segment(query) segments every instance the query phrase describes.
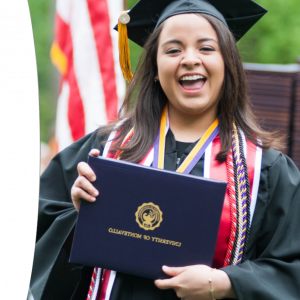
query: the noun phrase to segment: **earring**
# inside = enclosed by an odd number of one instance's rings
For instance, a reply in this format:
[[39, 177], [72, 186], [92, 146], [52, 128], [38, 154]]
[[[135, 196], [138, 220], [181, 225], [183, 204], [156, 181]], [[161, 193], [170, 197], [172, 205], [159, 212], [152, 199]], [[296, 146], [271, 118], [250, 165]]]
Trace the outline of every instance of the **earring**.
[[158, 81], [155, 77], [154, 81], [157, 82]]

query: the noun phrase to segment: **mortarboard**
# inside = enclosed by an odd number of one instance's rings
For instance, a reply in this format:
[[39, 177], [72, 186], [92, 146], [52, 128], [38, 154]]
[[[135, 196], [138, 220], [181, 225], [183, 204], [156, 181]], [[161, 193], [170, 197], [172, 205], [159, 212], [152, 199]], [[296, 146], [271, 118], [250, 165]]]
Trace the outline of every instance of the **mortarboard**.
[[132, 76], [130, 68], [128, 38], [142, 47], [150, 34], [169, 17], [181, 14], [190, 13], [201, 13], [210, 15], [215, 17], [231, 30], [237, 41], [268, 11], [251, 0], [163, 0], [141, 0], [128, 12], [123, 12], [119, 18], [119, 22], [115, 29], [119, 31], [119, 40], [120, 60], [121, 66], [125, 79], [131, 80]]

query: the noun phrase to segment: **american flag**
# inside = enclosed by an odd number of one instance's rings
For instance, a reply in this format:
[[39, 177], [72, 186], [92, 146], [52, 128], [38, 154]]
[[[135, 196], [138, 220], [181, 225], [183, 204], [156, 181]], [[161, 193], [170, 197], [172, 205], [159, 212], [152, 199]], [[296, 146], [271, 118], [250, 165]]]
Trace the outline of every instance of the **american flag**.
[[118, 33], [112, 29], [118, 21], [118, 17], [123, 10], [123, 0], [57, 0], [56, 5], [55, 38], [51, 50], [52, 63], [57, 67], [62, 75], [61, 85], [57, 108], [56, 131], [57, 150], [60, 151], [75, 141], [94, 130], [101, 125], [105, 125], [116, 118], [118, 109], [123, 99], [125, 91], [125, 83], [119, 66]]

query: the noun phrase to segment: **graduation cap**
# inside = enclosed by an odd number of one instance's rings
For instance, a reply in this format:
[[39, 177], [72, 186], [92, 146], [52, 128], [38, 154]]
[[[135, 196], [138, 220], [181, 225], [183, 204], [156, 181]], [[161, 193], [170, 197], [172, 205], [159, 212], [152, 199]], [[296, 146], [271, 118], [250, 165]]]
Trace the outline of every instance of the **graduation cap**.
[[251, 0], [141, 0], [129, 11], [123, 12], [120, 16], [118, 25], [114, 28], [119, 31], [119, 39], [120, 61], [121, 66], [125, 79], [131, 80], [133, 76], [130, 67], [129, 53], [128, 38], [142, 47], [150, 34], [168, 18], [176, 15], [190, 13], [198, 13], [207, 14], [217, 18], [227, 27], [231, 30], [237, 41], [268, 11]]

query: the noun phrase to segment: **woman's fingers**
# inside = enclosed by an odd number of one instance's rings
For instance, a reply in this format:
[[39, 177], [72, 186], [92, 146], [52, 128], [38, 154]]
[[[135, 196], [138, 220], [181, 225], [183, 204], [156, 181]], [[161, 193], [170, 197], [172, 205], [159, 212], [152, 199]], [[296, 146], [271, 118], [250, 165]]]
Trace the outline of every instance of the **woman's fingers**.
[[176, 276], [180, 274], [186, 270], [186, 267], [173, 267], [163, 266], [162, 268], [163, 272], [167, 274], [168, 275], [172, 276]]
[[97, 199], [91, 195], [82, 189], [82, 188], [74, 186], [71, 191], [72, 198], [76, 201], [76, 200], [80, 200], [83, 199], [90, 202], [93, 202]]
[[169, 275], [174, 277], [170, 279], [157, 280], [154, 282], [157, 287], [161, 289], [166, 289], [175, 288], [178, 286], [178, 282], [177, 278], [174, 278], [178, 275], [182, 273], [186, 270], [186, 267], [173, 267], [163, 266], [162, 269], [165, 274]]
[[91, 198], [92, 197], [97, 197], [99, 194], [97, 190], [87, 178], [83, 176], [78, 176], [77, 180], [75, 181], [74, 186], [79, 188], [85, 191], [90, 197], [82, 197], [82, 194], [80, 194], [80, 197], [84, 199], [89, 201]]
[[94, 156], [99, 156], [100, 155], [100, 151], [97, 149], [92, 149], [89, 154], [93, 155]]
[[89, 181], [94, 182], [96, 179], [95, 173], [94, 172], [87, 163], [84, 162], [80, 162], [77, 167], [78, 172], [79, 176], [85, 176]]
[[154, 282], [156, 286], [160, 289], [165, 290], [165, 289], [169, 289], [173, 288], [173, 290], [176, 286], [176, 283], [175, 283], [173, 278], [169, 279], [167, 279], [155, 280]]
[[[75, 181], [71, 189], [71, 195], [72, 201], [77, 211], [79, 211], [79, 210], [81, 199], [83, 199], [90, 202], [94, 202], [99, 194], [99, 193], [92, 184], [96, 179], [95, 173], [94, 172], [87, 163], [83, 162], [80, 162], [77, 166], [78, 173], [78, 177]], [[89, 153], [96, 156], [100, 154], [100, 151], [96, 149], [92, 149]]]
[[[183, 298], [187, 300], [193, 300], [197, 299], [206, 300], [211, 300], [210, 287], [208, 278], [210, 278], [211, 268], [207, 266], [203, 265], [193, 265], [191, 266], [169, 268], [164, 266], [163, 271], [167, 274], [174, 276], [170, 279], [158, 280], [155, 281], [155, 285], [160, 289], [174, 289], [178, 298]], [[219, 282], [224, 285], [224, 281], [221, 277], [218, 281], [218, 274], [217, 269], [214, 273], [214, 292], [219, 295], [223, 296], [223, 287], [220, 288]], [[216, 297], [218, 299], [228, 298], [226, 297]], [[224, 291], [224, 295], [228, 296], [227, 295]], [[226, 274], [225, 272], [221, 271], [222, 272]]]
[[83, 199], [90, 202], [93, 202], [97, 199], [95, 197], [99, 194], [97, 190], [96, 190], [88, 179], [83, 176], [79, 176], [74, 183], [71, 190], [71, 196], [73, 204], [77, 211], [79, 211], [80, 203], [81, 203], [81, 199]]
[[[84, 162], [80, 162], [79, 164], [78, 162], [77, 168], [79, 176], [85, 176], [88, 180], [92, 182], [96, 180], [96, 178], [95, 174], [88, 164]], [[94, 156], [99, 156], [100, 152], [98, 149], [93, 149], [88, 153]]]

